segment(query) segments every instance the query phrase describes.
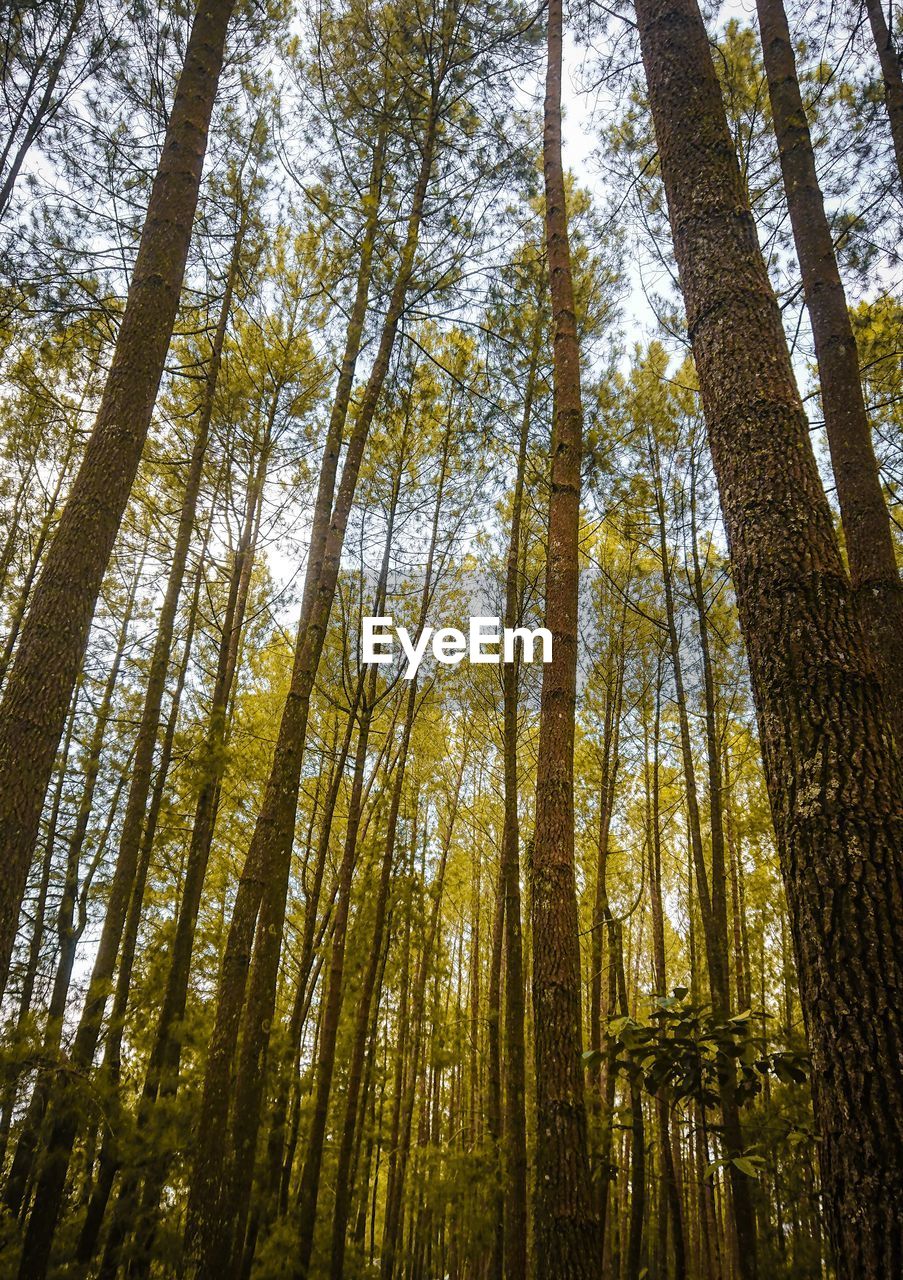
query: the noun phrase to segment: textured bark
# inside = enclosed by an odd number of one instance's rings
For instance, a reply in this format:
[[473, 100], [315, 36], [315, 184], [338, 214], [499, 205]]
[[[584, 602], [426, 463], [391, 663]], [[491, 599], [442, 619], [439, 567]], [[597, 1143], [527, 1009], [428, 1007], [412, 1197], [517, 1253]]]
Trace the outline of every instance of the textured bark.
[[898, 171], [903, 183], [903, 75], [900, 56], [888, 26], [882, 6], [882, 0], [864, 0], [866, 6], [880, 64], [885, 94], [885, 99]]
[[[135, 597], [142, 570], [140, 565], [130, 586], [113, 658], [95, 716], [84, 765], [84, 779], [72, 833], [68, 843], [65, 880], [57, 919], [60, 953], [50, 998], [41, 1051], [52, 1062], [58, 1058], [62, 1041], [64, 1015], [75, 958], [76, 946], [85, 924], [85, 913], [81, 910], [79, 922], [75, 923], [76, 900], [78, 892], [78, 870], [87, 835], [100, 768], [102, 752], [112, 712], [113, 697], [123, 661]], [[4, 1194], [4, 1202], [12, 1214], [17, 1215], [23, 1207], [26, 1188], [32, 1175], [42, 1123], [53, 1094], [53, 1085], [62, 1079], [49, 1069], [40, 1073], [34, 1087], [11, 1166]]]
[[899, 753], [843, 566], [814, 458], [774, 295], [771, 291], [729, 134], [705, 30], [694, 0], [636, 0], [636, 12], [681, 284], [728, 537], [739, 612], [750, 664], [768, 787], [790, 912], [801, 994], [810, 1042], [827, 1217], [842, 1280], [892, 1276], [903, 1264], [903, 1076], [898, 1067], [903, 1018], [896, 995], [903, 986], [903, 892], [900, 851], [903, 828]]
[[536, 791], [536, 811], [531, 894], [532, 934], [543, 942], [533, 949], [533, 997], [535, 1040], [537, 1130], [535, 1216], [535, 1249], [538, 1280], [594, 1277], [598, 1272], [600, 1238], [590, 1171], [582, 1062], [580, 967], [574, 861], [573, 757], [576, 692], [578, 551], [582, 441], [580, 355], [573, 295], [561, 147], [562, 2], [550, 0], [548, 15], [548, 51], [543, 146], [546, 205], [546, 235], [554, 337], [553, 363], [555, 402], [548, 523], [545, 624], [553, 636], [553, 658], [543, 669]]
[[857, 349], [818, 176], [807, 118], [799, 87], [794, 49], [782, 0], [756, 0], [773, 120], [787, 200], [818, 365], [822, 404], [853, 589], [895, 723], [898, 739], [903, 742], [903, 588], [896, 562], [889, 515], [882, 490], [860, 375]]
[[[207, 0], [196, 13], [148, 207], [124, 313], [97, 421], [38, 581], [0, 708], [0, 846], [4, 873], [0, 877], [0, 984], [5, 981], [27, 874], [39, 824], [41, 807], [87, 641], [96, 600], [139, 464], [175, 320], [200, 185], [208, 132], [234, 0]], [[37, 1278], [47, 1266], [35, 1253], [32, 1275]], [[49, 1247], [46, 1235], [40, 1254]]]
[[[504, 1264], [506, 1280], [524, 1280], [527, 1274], [527, 1224], [528, 1218], [526, 1104], [525, 999], [520, 878], [518, 795], [518, 702], [519, 668], [516, 662], [502, 666], [504, 803], [501, 880], [504, 903], [504, 954], [505, 958], [503, 1056], [504, 1096], [504, 1143], [506, 1182], [504, 1186]], [[528, 369], [519, 440], [506, 569], [504, 626], [512, 628], [520, 621], [522, 589], [520, 562], [526, 460], [542, 332], [538, 311]]]

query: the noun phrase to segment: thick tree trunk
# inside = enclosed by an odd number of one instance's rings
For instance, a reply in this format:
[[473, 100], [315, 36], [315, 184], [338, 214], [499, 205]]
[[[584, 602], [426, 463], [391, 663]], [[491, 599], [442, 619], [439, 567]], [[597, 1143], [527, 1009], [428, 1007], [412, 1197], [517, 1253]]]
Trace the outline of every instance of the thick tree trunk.
[[[19, 911], [45, 793], [86, 644], [96, 600], [141, 457], [176, 316], [201, 179], [208, 129], [223, 59], [227, 28], [236, 0], [206, 0], [196, 14], [175, 96], [129, 289], [129, 293], [97, 421], [38, 582], [0, 708], [0, 844], [3, 872], [0, 878], [0, 986], [5, 982]], [[34, 1280], [44, 1273], [49, 1237], [37, 1253], [26, 1250]]]
[[882, 490], [860, 375], [857, 349], [816, 168], [810, 132], [798, 80], [794, 48], [782, 0], [756, 0], [773, 119], [787, 201], [815, 347], [826, 430], [839, 502], [852, 584], [865, 629], [895, 721], [898, 737], [903, 742], [903, 586], [896, 562], [889, 515]]
[[[140, 565], [133, 578], [120, 629], [113, 659], [96, 713], [86, 754], [84, 780], [73, 829], [68, 845], [66, 874], [57, 922], [60, 945], [60, 953], [49, 1004], [42, 1049], [47, 1058], [52, 1061], [59, 1055], [63, 1032], [63, 1021], [78, 939], [84, 927], [84, 918], [75, 926], [78, 869], [88, 830], [100, 768], [102, 751], [112, 712], [113, 697], [123, 661], [132, 612], [142, 570]], [[20, 1134], [4, 1194], [4, 1201], [14, 1216], [20, 1212], [37, 1153], [40, 1130], [48, 1105], [52, 1101], [54, 1085], [65, 1088], [62, 1078], [49, 1069], [39, 1073]]]
[[903, 73], [901, 69], [901, 59], [886, 20], [881, 0], [864, 0], [866, 6], [880, 64], [885, 94], [885, 99], [898, 171], [903, 183]]
[[553, 318], [555, 414], [551, 454], [545, 622], [553, 637], [552, 661], [544, 666], [538, 753], [531, 912], [533, 938], [533, 971], [537, 1128], [535, 1218], [535, 1246], [538, 1280], [597, 1276], [601, 1243], [589, 1162], [582, 1051], [580, 962], [574, 868], [573, 760], [577, 657], [578, 551], [582, 442], [580, 356], [572, 283], [561, 140], [562, 2], [550, 0], [548, 15], [548, 54], [543, 144], [546, 203], [546, 235]]
[[674, 243], [730, 548], [739, 612], [749, 657], [768, 786], [789, 905], [803, 1006], [809, 1032], [827, 1214], [841, 1280], [885, 1278], [899, 1271], [903, 1254], [903, 1078], [898, 1066], [903, 1014], [887, 995], [903, 988], [903, 892], [900, 851], [903, 829], [899, 752], [843, 567], [794, 380], [778, 308], [767, 277], [727, 125], [704, 26], [694, 0], [636, 0], [636, 11]]
[[[57, 779], [48, 818], [44, 855], [28, 955], [19, 998], [16, 1034], [22, 1034], [31, 1010], [41, 951], [45, 938], [47, 899], [56, 846], [60, 815], [78, 706], [79, 685], [77, 685], [68, 717], [57, 768]], [[20, 1072], [16, 1064], [12, 1064], [4, 1084], [0, 1112], [0, 1167], [4, 1166]]]
[[[85, 1070], [89, 1070], [99, 1038], [109, 985], [122, 947], [114, 1022], [106, 1048], [105, 1065], [113, 1064], [111, 1082], [118, 1074], [119, 1045], [150, 854], [150, 843], [142, 840], [147, 819], [154, 759], [159, 733], [162, 704], [179, 602], [192, 538], [221, 360], [246, 223], [244, 216], [234, 246], [204, 385], [203, 398], [185, 486], [170, 567], [151, 658], [119, 848], [91, 981], [73, 1050], [73, 1059]], [[60, 1208], [63, 1186], [77, 1123], [73, 1112], [65, 1128], [72, 1137], [65, 1137], [62, 1125], [59, 1129], [57, 1147], [47, 1153], [57, 1172], [52, 1184], [42, 1178], [44, 1193], [39, 1190], [33, 1211], [39, 1213], [43, 1231], [53, 1235]], [[106, 1150], [105, 1171], [112, 1185], [109, 1154]]]

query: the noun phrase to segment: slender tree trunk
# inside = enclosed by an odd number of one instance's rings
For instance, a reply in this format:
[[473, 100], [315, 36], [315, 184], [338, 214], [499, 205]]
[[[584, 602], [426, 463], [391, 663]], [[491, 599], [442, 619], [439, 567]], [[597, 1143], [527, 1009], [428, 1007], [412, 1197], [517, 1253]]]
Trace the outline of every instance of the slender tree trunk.
[[[664, 913], [662, 895], [661, 825], [660, 804], [660, 732], [662, 676], [662, 657], [660, 651], [657, 657], [654, 690], [655, 705], [653, 725], [652, 765], [644, 767], [647, 801], [650, 899], [653, 941], [653, 969], [656, 992], [666, 997], [668, 984], [664, 932]], [[686, 1280], [686, 1249], [682, 1211], [672, 1143], [670, 1103], [666, 1097], [656, 1097], [663, 1188], [659, 1212], [663, 1223], [664, 1247], [661, 1251], [661, 1267], [666, 1268], [667, 1227], [670, 1223], [674, 1260], [673, 1280]], [[644, 762], [649, 760], [648, 744], [644, 744]]]
[[903, 897], [899, 853], [903, 829], [899, 749], [866, 646], [813, 455], [776, 303], [757, 244], [702, 20], [694, 0], [635, 0], [638, 24], [678, 266], [730, 548], [739, 613], [749, 657], [767, 780], [789, 906], [803, 1006], [810, 1038], [827, 1216], [841, 1280], [894, 1275], [903, 1259], [903, 1085], [899, 1064], [903, 1017], [885, 993], [903, 988]]
[[[262, 1194], [261, 1226], [265, 1231], [275, 1216], [284, 1216], [288, 1208], [288, 1196], [297, 1132], [295, 1121], [300, 1103], [301, 1082], [299, 1076], [302, 1043], [314, 978], [314, 953], [318, 951], [318, 960], [322, 965], [322, 935], [319, 941], [316, 936], [322, 884], [336, 806], [354, 733], [359, 703], [354, 703], [349, 713], [337, 762], [331, 767], [317, 844], [313, 880], [308, 884], [306, 864], [302, 878], [305, 888], [304, 925], [295, 991], [283, 1057], [274, 1073], [276, 1094], [267, 1143], [267, 1179]], [[289, 1143], [285, 1141], [293, 1081], [295, 1090], [293, 1105], [294, 1115], [289, 1126]], [[316, 794], [308, 839], [310, 846], [316, 815]], [[322, 923], [324, 927], [331, 904], [327, 904]]]
[[882, 6], [882, 0], [865, 0], [865, 6], [867, 10], [882, 74], [885, 94], [885, 99], [898, 171], [903, 182], [903, 78], [900, 55], [895, 46], [895, 40], [889, 28]]
[[[86, 7], [86, 0], [75, 0], [71, 17], [56, 54], [48, 69], [44, 89], [0, 185], [0, 220], [9, 207], [16, 181], [30, 149], [48, 121], [54, 110], [53, 96], [73, 41], [83, 20]], [[0, 161], [0, 173], [5, 165], [10, 151], [5, 147], [5, 153]]]
[[[527, 1275], [527, 1237], [528, 1215], [526, 1107], [525, 994], [520, 873], [518, 793], [518, 704], [519, 666], [516, 661], [502, 665], [504, 805], [502, 841], [502, 892], [504, 896], [504, 1098], [504, 1142], [506, 1181], [504, 1185], [504, 1263], [506, 1280], [524, 1280]], [[521, 558], [525, 470], [542, 333], [541, 313], [538, 306], [520, 427], [506, 571], [504, 626], [514, 628], [520, 620], [522, 591]]]
[[[252, 463], [242, 527], [233, 559], [217, 658], [203, 758], [206, 766], [198, 795], [166, 980], [136, 1119], [139, 1142], [159, 1095], [174, 1096], [178, 1089], [181, 1059], [181, 1040], [174, 1030], [184, 1018], [196, 926], [213, 837], [229, 727], [228, 706], [234, 680], [254, 561], [277, 396], [274, 392], [256, 463]], [[113, 1275], [128, 1227], [136, 1224], [136, 1248], [131, 1269], [139, 1276], [149, 1260], [155, 1229], [153, 1218], [168, 1166], [166, 1158], [152, 1159], [146, 1165], [140, 1210], [135, 1214], [139, 1180], [133, 1168], [124, 1175], [104, 1253], [101, 1276]], [[149, 856], [152, 834], [150, 820], [142, 844]]]
[[[112, 712], [113, 697], [124, 657], [135, 597], [143, 566], [143, 560], [133, 578], [120, 627], [113, 659], [96, 713], [86, 754], [83, 785], [67, 855], [67, 867], [57, 924], [60, 943], [60, 954], [51, 995], [43, 1040], [43, 1052], [51, 1061], [59, 1055], [63, 1032], [63, 1021], [78, 939], [84, 927], [84, 920], [73, 928], [77, 893], [78, 868], [86, 840], [100, 768], [102, 751]], [[65, 1088], [62, 1078], [48, 1069], [38, 1075], [20, 1134], [4, 1194], [4, 1201], [12, 1214], [18, 1215], [23, 1205], [26, 1188], [33, 1171], [41, 1128], [55, 1085], [61, 1090]]]
[[75, 437], [73, 436], [59, 469], [52, 494], [49, 499], [31, 554], [30, 561], [19, 590], [17, 599], [12, 611], [0, 661], [0, 686], [5, 680], [27, 608], [33, 585], [41, 564], [42, 558], [56, 520], [58, 501], [69, 472], [69, 468], [75, 449]]
[[809, 127], [799, 85], [794, 48], [782, 0], [756, 0], [774, 126], [789, 211], [815, 347], [826, 430], [838, 496], [853, 590], [895, 722], [898, 738], [903, 742], [903, 584], [897, 567], [889, 517], [882, 488], [860, 376], [857, 349], [816, 167]]
[[546, 624], [553, 637], [552, 661], [543, 667], [531, 900], [532, 936], [543, 941], [533, 949], [533, 986], [537, 1127], [535, 1220], [535, 1245], [538, 1280], [597, 1276], [600, 1240], [589, 1162], [583, 1075], [579, 951], [574, 865], [573, 762], [577, 656], [577, 606], [582, 420], [579, 347], [571, 273], [561, 140], [562, 2], [550, 0], [548, 14], [548, 54], [543, 144], [546, 199], [546, 233], [554, 334], [555, 419], [552, 440], [546, 580]]
[[[358, 1000], [351, 1058], [346, 1085], [346, 1102], [338, 1160], [335, 1201], [332, 1226], [330, 1273], [334, 1280], [340, 1280], [343, 1274], [347, 1227], [351, 1204], [351, 1166], [371, 1008], [383, 944], [383, 937], [398, 823], [411, 735], [417, 711], [418, 680], [416, 674], [409, 684], [400, 751], [396, 765], [374, 916], [373, 934], [368, 963]], [[425, 623], [433, 586], [433, 578], [441, 512], [452, 436], [452, 421], [449, 417], [446, 427], [440, 472], [424, 575], [416, 634], [419, 635]], [[306, 1277], [310, 1262], [313, 1222], [305, 1225], [302, 1200], [302, 1231], [298, 1276]], [[396, 487], [400, 480], [400, 471], [396, 478]], [[302, 1197], [305, 1180], [302, 1175]]]
[[[209, 127], [234, 0], [206, 0], [196, 14], [175, 96], [108, 378], [96, 424], [38, 581], [0, 707], [0, 839], [3, 873], [0, 877], [0, 987], [5, 983], [25, 881], [39, 823], [41, 807], [87, 641], [95, 603], [138, 468], [176, 316], [198, 195]], [[52, 1233], [39, 1223], [24, 1255], [32, 1280], [40, 1280], [45, 1271]]]
[[[312, 1251], [322, 1158], [325, 1140], [342, 998], [345, 947], [353, 874], [358, 855], [358, 841], [363, 813], [364, 784], [370, 731], [376, 698], [376, 666], [366, 676], [361, 667], [351, 716], [358, 720], [358, 737], [342, 860], [339, 871], [339, 891], [333, 930], [328, 978], [321, 1017], [321, 1032], [316, 1068], [313, 1111], [299, 1194], [299, 1226], [298, 1271], [305, 1276]], [[391, 543], [401, 474], [397, 471], [388, 515], [385, 547], [375, 595], [374, 616], [380, 615], [385, 599], [391, 553]], [[236, 1148], [236, 1166], [241, 1162], [241, 1152]], [[363, 707], [358, 711], [363, 694]]]
[[332, 501], [337, 464], [366, 305], [353, 320], [330, 425], [319, 484], [291, 684], [280, 726], [273, 766], [239, 886], [221, 972], [216, 1021], [205, 1076], [200, 1145], [190, 1191], [186, 1244], [188, 1254], [199, 1258], [199, 1275], [206, 1275], [219, 1225], [218, 1205], [223, 1171], [225, 1123], [229, 1100], [227, 1085], [239, 1029], [257, 917], [266, 886], [267, 929], [257, 932], [255, 999], [259, 1004], [247, 1016], [248, 1029], [263, 1053], [271, 1019], [282, 934], [281, 920], [287, 888], [295, 810], [310, 701], [334, 595], [346, 529], [367, 437], [388, 369], [413, 270], [436, 137], [437, 116], [434, 105], [423, 147], [406, 237], [378, 347], [349, 441], [334, 507]]
[[[676, 616], [672, 568], [667, 544], [665, 504], [658, 453], [650, 432], [649, 447], [659, 528], [659, 545], [680, 735], [681, 751], [686, 787], [687, 816], [713, 1010], [720, 1020], [730, 1017], [730, 991], [728, 957], [723, 826], [721, 816], [721, 784], [714, 724], [714, 698], [704, 602], [697, 599], [701, 652], [706, 700], [710, 819], [712, 851], [711, 873], [706, 865], [703, 848], [702, 825]], [[756, 1245], [755, 1220], [748, 1176], [732, 1163], [728, 1166], [738, 1246], [738, 1267], [741, 1280], [754, 1280], [756, 1273]], [[718, 1079], [727, 1156], [741, 1156], [744, 1145], [734, 1074], [730, 1067]], [[695, 516], [691, 525], [691, 535], [695, 538]], [[695, 503], [695, 492], [691, 482], [691, 502]], [[696, 582], [696, 589], [701, 592], [701, 582]]]
[[459, 768], [434, 883], [431, 888], [432, 904], [416, 974], [412, 1001], [404, 1006], [405, 1021], [413, 1028], [410, 1066], [403, 1092], [396, 1095], [398, 1106], [396, 1113], [397, 1125], [393, 1124], [393, 1152], [396, 1156], [393, 1172], [390, 1176], [387, 1191], [383, 1243], [380, 1261], [381, 1280], [391, 1280], [396, 1273], [396, 1254], [401, 1233], [406, 1165], [409, 1148], [423, 1035], [425, 1012], [425, 995], [431, 960], [437, 938], [447, 865], [459, 804], [467, 753], [466, 747], [461, 753]]
[[[195, 580], [177, 677], [160, 752], [160, 757], [141, 842], [137, 873], [128, 912], [109, 1028], [105, 1045], [101, 1073], [107, 1089], [119, 1089], [121, 1043], [131, 986], [132, 970], [137, 947], [146, 883], [158, 820], [171, 760], [177, 720], [191, 653], [197, 619], [200, 590], [203, 579], [213, 511], [212, 503], [203, 544], [194, 576]], [[76, 1258], [80, 1264], [87, 1264], [93, 1258], [120, 1160], [118, 1130], [128, 1121], [117, 1108], [113, 1124], [105, 1124], [99, 1159], [100, 1171], [97, 1182], [93, 1188], [77, 1245]], [[111, 1225], [100, 1274], [104, 1275], [116, 1229]]]

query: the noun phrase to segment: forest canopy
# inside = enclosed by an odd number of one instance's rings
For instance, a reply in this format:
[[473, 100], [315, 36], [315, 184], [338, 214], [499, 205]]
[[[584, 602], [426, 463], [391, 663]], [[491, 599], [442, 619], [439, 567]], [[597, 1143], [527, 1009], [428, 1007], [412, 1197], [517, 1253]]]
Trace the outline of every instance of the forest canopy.
[[612, 0], [10, 0], [0, 18], [0, 1279], [182, 1277], [217, 1280], [900, 1280], [903, 1259], [903, 10], [881, 0]]

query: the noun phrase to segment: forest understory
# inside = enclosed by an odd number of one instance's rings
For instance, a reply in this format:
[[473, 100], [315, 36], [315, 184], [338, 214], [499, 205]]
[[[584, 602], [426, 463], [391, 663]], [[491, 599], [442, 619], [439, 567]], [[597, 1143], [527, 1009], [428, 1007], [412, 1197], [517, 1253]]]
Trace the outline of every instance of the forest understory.
[[[903, 8], [891, 0], [571, 0], [0, 0], [0, 1280], [365, 1280], [901, 1280], [903, 1264]], [[506, 642], [465, 647], [472, 619]], [[396, 642], [372, 649], [374, 624]]]

